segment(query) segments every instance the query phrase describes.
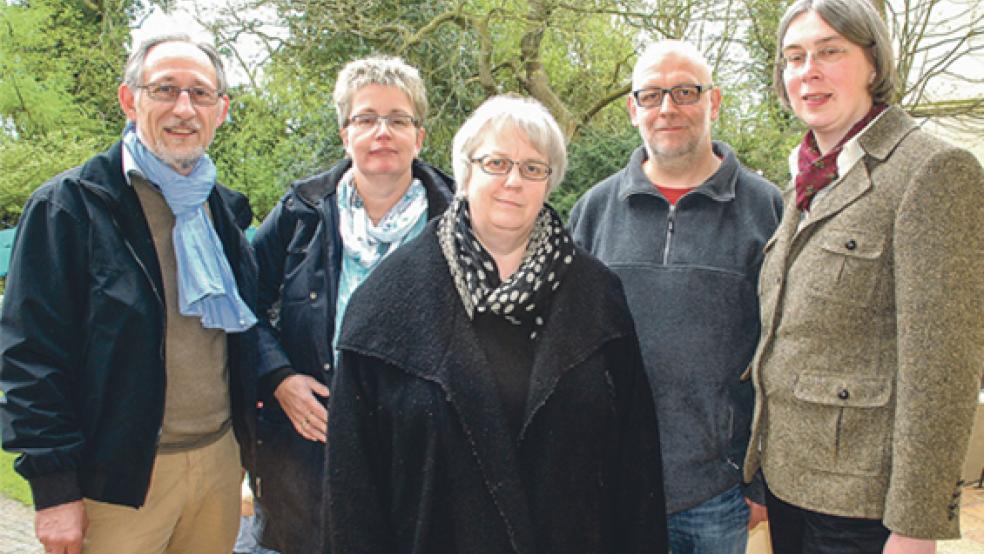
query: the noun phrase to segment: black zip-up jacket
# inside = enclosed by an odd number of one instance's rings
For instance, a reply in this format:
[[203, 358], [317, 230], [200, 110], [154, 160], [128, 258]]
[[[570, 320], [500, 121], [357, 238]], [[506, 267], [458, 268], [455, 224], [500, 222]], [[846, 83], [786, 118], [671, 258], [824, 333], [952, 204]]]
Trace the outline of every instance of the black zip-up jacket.
[[[351, 166], [351, 160], [345, 158], [329, 170], [295, 182], [266, 218], [258, 230], [253, 243], [259, 265], [260, 351], [259, 376], [264, 406], [260, 416], [254, 488], [267, 517], [262, 544], [285, 554], [314, 552], [320, 548], [322, 527], [320, 519], [321, 485], [324, 445], [307, 440], [297, 434], [271, 391], [291, 373], [308, 374], [326, 385], [332, 382], [334, 358], [331, 342], [334, 335], [335, 310], [342, 255], [336, 192], [337, 183]], [[428, 164], [414, 159], [411, 168], [413, 177], [420, 180], [426, 190], [429, 219], [444, 213], [452, 197], [454, 184], [451, 178]]]
[[[145, 503], [163, 418], [166, 381], [164, 361], [165, 312], [161, 273], [152, 237], [136, 193], [123, 176], [121, 143], [116, 143], [107, 151], [47, 182], [32, 195], [23, 211], [13, 249], [0, 322], [0, 386], [6, 396], [0, 410], [0, 433], [5, 450], [20, 453], [14, 468], [30, 482], [37, 510], [83, 498], [136, 507]], [[245, 303], [255, 312], [256, 265], [241, 230], [251, 217], [246, 197], [217, 185], [208, 199], [212, 219]], [[228, 359], [233, 427], [240, 445], [244, 467], [251, 468], [255, 430], [256, 327], [242, 333], [228, 334]]]

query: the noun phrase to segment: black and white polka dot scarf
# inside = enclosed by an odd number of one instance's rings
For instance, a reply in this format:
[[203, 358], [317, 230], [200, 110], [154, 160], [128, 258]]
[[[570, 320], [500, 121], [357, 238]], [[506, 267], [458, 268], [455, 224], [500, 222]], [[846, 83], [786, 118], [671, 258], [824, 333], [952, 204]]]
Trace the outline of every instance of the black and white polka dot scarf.
[[469, 317], [474, 319], [474, 312], [490, 312], [516, 325], [527, 325], [532, 329], [530, 339], [535, 340], [544, 324], [544, 318], [550, 301], [574, 259], [575, 251], [573, 242], [557, 213], [545, 204], [537, 217], [523, 260], [515, 273], [504, 282], [500, 279], [494, 259], [473, 234], [467, 200], [458, 198], [442, 217], [438, 231], [441, 247], [457, 289]]

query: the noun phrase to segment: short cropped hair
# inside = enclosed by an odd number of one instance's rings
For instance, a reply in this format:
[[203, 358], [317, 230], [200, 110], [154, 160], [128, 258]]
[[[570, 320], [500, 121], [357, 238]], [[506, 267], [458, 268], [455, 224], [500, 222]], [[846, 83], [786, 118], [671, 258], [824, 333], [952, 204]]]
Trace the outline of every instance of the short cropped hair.
[[537, 100], [513, 95], [492, 96], [478, 107], [462, 125], [454, 137], [452, 149], [454, 175], [459, 195], [463, 196], [472, 173], [473, 165], [471, 161], [475, 152], [489, 136], [513, 130], [522, 134], [539, 153], [545, 155], [552, 170], [548, 180], [548, 192], [555, 190], [563, 180], [567, 166], [567, 155], [565, 138], [556, 121], [547, 109]]
[[195, 41], [187, 34], [167, 34], [153, 37], [143, 41], [130, 56], [125, 66], [123, 78], [126, 85], [135, 92], [142, 83], [144, 66], [149, 51], [158, 45], [171, 42], [185, 42], [195, 46], [206, 54], [213, 66], [216, 75], [217, 89], [221, 95], [227, 91], [228, 82], [222, 61], [216, 49], [209, 44]]
[[887, 104], [893, 102], [897, 93], [898, 79], [890, 36], [887, 27], [869, 0], [797, 0], [787, 9], [780, 22], [778, 29], [774, 76], [774, 88], [783, 106], [789, 109], [790, 105], [783, 77], [782, 54], [784, 38], [793, 19], [800, 15], [809, 11], [814, 11], [832, 28], [850, 42], [860, 47], [875, 69], [875, 78], [867, 88], [875, 104]]
[[688, 60], [694, 69], [700, 73], [699, 78], [703, 79], [702, 84], [710, 84], [712, 80], [712, 70], [703, 53], [690, 42], [678, 40], [666, 39], [649, 45], [638, 58], [633, 68], [632, 77], [632, 90], [642, 87], [641, 78], [643, 73], [665, 57], [673, 55]]
[[333, 95], [339, 128], [343, 128], [350, 119], [354, 95], [362, 88], [371, 85], [393, 86], [404, 92], [410, 100], [414, 111], [413, 115], [418, 121], [418, 125], [423, 123], [428, 111], [428, 104], [424, 83], [417, 69], [404, 62], [401, 58], [380, 56], [355, 60], [346, 64], [337, 77]]

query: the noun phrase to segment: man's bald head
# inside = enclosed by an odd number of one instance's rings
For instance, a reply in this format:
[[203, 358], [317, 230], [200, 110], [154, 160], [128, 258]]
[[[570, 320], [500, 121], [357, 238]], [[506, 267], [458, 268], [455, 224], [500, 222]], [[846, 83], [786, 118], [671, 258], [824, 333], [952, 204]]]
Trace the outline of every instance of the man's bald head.
[[677, 40], [662, 40], [649, 46], [638, 59], [634, 67], [632, 77], [632, 86], [633, 90], [640, 88], [640, 75], [653, 66], [672, 63], [676, 67], [689, 66], [690, 70], [703, 82], [707, 83], [711, 82], [711, 69], [702, 52], [689, 42]]

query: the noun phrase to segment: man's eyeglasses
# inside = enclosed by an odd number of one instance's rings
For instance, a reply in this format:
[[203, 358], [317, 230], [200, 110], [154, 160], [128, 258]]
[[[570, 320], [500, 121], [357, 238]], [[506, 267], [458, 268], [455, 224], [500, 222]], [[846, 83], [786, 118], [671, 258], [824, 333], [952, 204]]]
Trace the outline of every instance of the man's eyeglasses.
[[647, 108], [653, 108], [661, 106], [663, 101], [664, 95], [668, 93], [673, 102], [678, 105], [691, 105], [699, 102], [701, 93], [715, 88], [713, 84], [686, 84], [684, 85], [679, 85], [669, 88], [649, 87], [633, 91], [631, 91], [637, 106]]
[[824, 46], [812, 52], [799, 49], [792, 49], [783, 53], [778, 62], [780, 69], [785, 70], [787, 69], [796, 70], [802, 69], [806, 64], [808, 59], [812, 57], [814, 64], [823, 65], [830, 65], [839, 62], [847, 52], [847, 48], [836, 46]]
[[187, 92], [191, 103], [197, 106], [214, 106], [225, 92], [213, 89], [203, 86], [179, 87], [175, 85], [165, 84], [149, 84], [147, 85], [138, 85], [137, 88], [145, 90], [151, 99], [159, 102], [172, 103], [176, 102], [183, 92]]
[[544, 163], [535, 161], [516, 161], [506, 158], [493, 157], [488, 155], [476, 158], [470, 161], [479, 165], [483, 172], [490, 175], [505, 175], [511, 172], [514, 166], [518, 167], [519, 175], [525, 179], [537, 181], [542, 181], [547, 179], [552, 172], [552, 168], [548, 165]]
[[387, 116], [383, 116], [376, 114], [368, 113], [366, 114], [358, 114], [350, 117], [347, 125], [352, 127], [359, 131], [366, 131], [377, 128], [381, 122], [385, 122], [390, 129], [401, 131], [408, 130], [418, 125], [419, 121], [411, 115], [405, 114], [394, 114]]

